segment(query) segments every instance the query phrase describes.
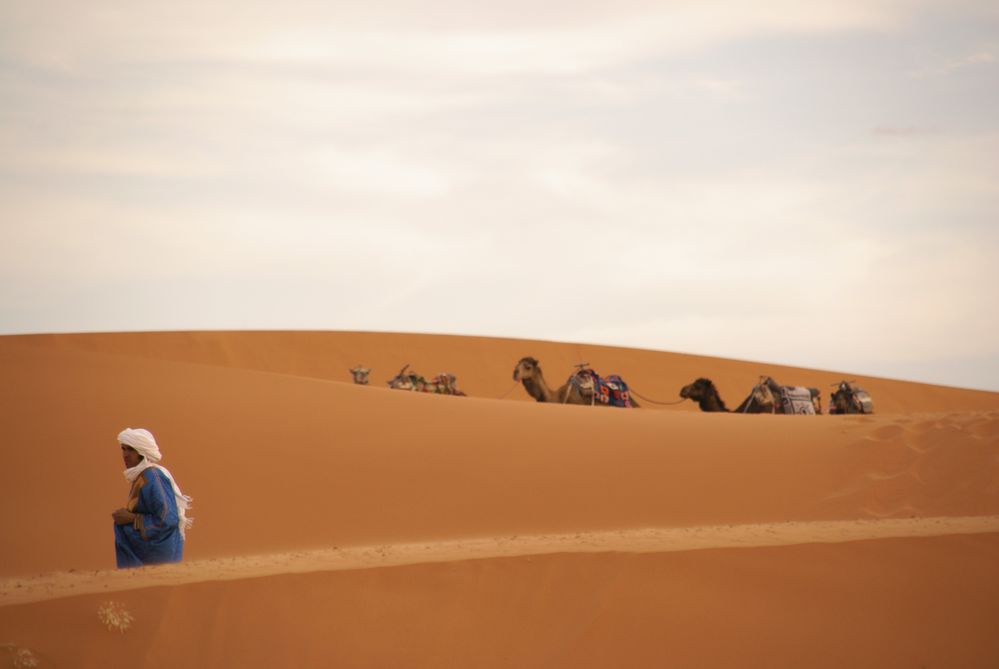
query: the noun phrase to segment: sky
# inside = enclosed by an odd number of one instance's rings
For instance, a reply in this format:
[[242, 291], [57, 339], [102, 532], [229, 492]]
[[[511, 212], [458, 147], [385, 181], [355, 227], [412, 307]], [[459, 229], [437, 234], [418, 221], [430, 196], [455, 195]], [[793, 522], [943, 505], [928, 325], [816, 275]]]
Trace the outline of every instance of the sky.
[[504, 1], [449, 0], [141, 2], [5, 0], [0, 12], [0, 334], [94, 331], [255, 329], [429, 332], [583, 342], [700, 354], [999, 391], [999, 6], [993, 1], [832, 0], [751, 2], [728, 0]]

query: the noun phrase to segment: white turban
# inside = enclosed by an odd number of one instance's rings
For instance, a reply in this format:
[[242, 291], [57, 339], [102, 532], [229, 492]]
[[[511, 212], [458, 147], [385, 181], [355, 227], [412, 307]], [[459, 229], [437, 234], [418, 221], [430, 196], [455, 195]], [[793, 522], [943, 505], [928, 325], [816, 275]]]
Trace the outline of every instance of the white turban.
[[157, 463], [163, 458], [153, 435], [146, 429], [137, 429], [127, 428], [118, 434], [118, 443], [132, 447], [145, 459], [134, 467], [126, 469], [124, 473], [125, 477], [130, 483], [134, 481], [142, 471], [150, 467], [155, 467], [164, 473], [172, 487], [175, 497], [179, 519], [179, 527], [182, 538], [186, 536], [186, 531], [191, 525], [194, 519], [186, 517], [186, 513], [192, 503], [192, 498], [182, 493], [169, 470]]
[[134, 449], [148, 461], [153, 464], [159, 462], [162, 458], [159, 448], [152, 434], [146, 429], [137, 429], [127, 428], [118, 434], [118, 439], [119, 443], [132, 447]]

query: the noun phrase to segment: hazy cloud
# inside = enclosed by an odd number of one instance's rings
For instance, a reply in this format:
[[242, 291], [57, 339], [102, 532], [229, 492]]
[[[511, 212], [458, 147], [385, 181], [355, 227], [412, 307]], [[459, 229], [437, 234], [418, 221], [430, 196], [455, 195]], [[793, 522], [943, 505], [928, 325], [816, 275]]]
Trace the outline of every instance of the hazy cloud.
[[994, 44], [979, 50], [957, 57], [951, 58], [940, 64], [930, 66], [915, 70], [909, 74], [915, 78], [920, 78], [938, 76], [948, 76], [967, 68], [986, 67], [994, 68], [997, 61], [996, 53], [999, 52], [999, 45]]

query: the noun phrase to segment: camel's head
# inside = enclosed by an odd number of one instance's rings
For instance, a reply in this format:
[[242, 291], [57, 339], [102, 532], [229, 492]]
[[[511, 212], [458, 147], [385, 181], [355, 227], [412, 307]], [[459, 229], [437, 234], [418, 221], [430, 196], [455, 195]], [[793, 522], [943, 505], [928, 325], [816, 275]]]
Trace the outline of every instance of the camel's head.
[[696, 402], [704, 399], [717, 392], [714, 388], [713, 381], [703, 377], [683, 387], [680, 392], [680, 397], [686, 399], [690, 399]]
[[352, 375], [354, 384], [367, 385], [369, 382], [368, 376], [372, 369], [359, 365], [354, 368], [348, 370]]
[[523, 357], [517, 364], [514, 370], [513, 375], [514, 381], [523, 381], [534, 378], [540, 374], [539, 364], [538, 360], [531, 357]]

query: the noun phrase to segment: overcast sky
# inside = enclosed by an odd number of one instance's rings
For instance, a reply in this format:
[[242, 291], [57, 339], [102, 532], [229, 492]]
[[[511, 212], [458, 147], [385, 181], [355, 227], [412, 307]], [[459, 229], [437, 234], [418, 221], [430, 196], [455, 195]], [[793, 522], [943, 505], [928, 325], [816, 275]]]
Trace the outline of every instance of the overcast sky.
[[429, 332], [576, 341], [687, 352], [999, 390], [999, 6], [994, 2], [660, 0], [446, 1], [137, 2], [6, 0], [0, 14], [0, 333], [188, 329], [315, 329]]

